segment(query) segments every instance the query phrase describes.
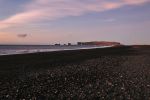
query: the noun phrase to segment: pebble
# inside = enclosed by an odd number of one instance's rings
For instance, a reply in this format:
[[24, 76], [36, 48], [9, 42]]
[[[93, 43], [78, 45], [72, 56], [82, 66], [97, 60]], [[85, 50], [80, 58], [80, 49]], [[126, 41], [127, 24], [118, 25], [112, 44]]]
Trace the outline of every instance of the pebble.
[[[143, 95], [145, 96], [145, 100], [148, 100], [150, 96], [149, 91], [150, 93], [150, 84], [146, 84], [150, 82], [148, 79], [150, 79], [149, 76], [145, 78], [143, 74], [147, 74], [144, 72], [142, 73], [141, 69], [137, 69], [143, 66], [138, 67], [138, 65], [134, 66], [134, 63], [130, 62], [134, 59], [133, 58], [121, 56], [117, 57], [113, 56], [114, 57], [108, 56], [104, 56], [106, 57], [101, 57], [101, 59], [97, 58], [98, 59], [93, 59], [82, 62], [83, 63], [68, 64], [62, 67], [60, 65], [52, 70], [49, 69], [46, 73], [44, 72], [39, 74], [35, 73], [35, 78], [33, 72], [31, 77], [29, 77], [22, 80], [23, 79], [17, 79], [12, 81], [8, 80], [0, 80], [1, 87], [0, 88], [0, 89], [4, 91], [0, 91], [0, 100], [3, 100], [2, 97], [13, 99], [15, 100], [18, 97], [23, 100], [38, 100], [39, 98], [43, 98], [43, 100], [56, 99], [61, 100], [66, 99], [71, 100], [74, 98], [75, 100], [80, 98], [81, 99], [86, 99], [90, 98], [91, 100], [95, 97], [99, 97], [100, 99], [104, 99], [109, 100], [111, 96], [111, 99], [117, 100], [117, 98], [121, 99], [136, 100], [142, 98], [142, 94]], [[129, 62], [124, 64], [124, 60]], [[143, 86], [147, 87], [149, 88], [142, 88]], [[118, 61], [122, 61], [123, 62], [118, 62]], [[141, 73], [137, 72], [141, 71]], [[149, 70], [144, 70], [147, 71]], [[6, 94], [8, 95], [3, 95]]]

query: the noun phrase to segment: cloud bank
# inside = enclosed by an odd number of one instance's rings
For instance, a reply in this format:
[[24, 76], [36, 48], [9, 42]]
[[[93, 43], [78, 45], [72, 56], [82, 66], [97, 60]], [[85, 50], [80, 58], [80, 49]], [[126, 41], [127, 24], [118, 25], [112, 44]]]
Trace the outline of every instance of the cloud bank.
[[0, 29], [23, 25], [32, 23], [37, 22], [48, 20], [48, 21], [57, 19], [69, 16], [78, 16], [93, 12], [101, 12], [113, 9], [115, 9], [128, 5], [140, 5], [149, 2], [149, 0], [117, 0], [113, 1], [109, 0], [31, 0], [31, 1], [22, 7], [23, 12], [18, 13], [7, 18], [3, 20], [0, 20]]
[[20, 38], [24, 38], [27, 37], [27, 34], [18, 34], [17, 36]]

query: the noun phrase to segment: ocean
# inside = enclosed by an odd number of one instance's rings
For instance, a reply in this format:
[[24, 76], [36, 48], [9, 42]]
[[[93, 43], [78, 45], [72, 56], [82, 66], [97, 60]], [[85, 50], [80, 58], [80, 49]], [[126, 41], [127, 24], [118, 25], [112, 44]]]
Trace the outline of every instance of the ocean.
[[83, 46], [74, 45], [70, 46], [64, 45], [60, 46], [50, 45], [0, 45], [0, 56], [4, 55], [8, 55], [21, 54], [33, 53], [42, 52], [49, 52], [56, 51], [71, 50], [86, 49], [100, 48], [104, 48], [108, 46], [92, 46], [94, 45], [90, 46], [91, 45]]

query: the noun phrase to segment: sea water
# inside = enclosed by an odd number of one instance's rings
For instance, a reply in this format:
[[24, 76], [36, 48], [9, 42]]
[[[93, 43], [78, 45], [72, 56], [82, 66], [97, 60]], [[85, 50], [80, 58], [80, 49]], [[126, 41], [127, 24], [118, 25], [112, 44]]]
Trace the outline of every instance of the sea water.
[[64, 45], [60, 46], [50, 45], [0, 45], [0, 55], [7, 55], [22, 54], [32, 53], [43, 52], [49, 52], [56, 51], [71, 50], [86, 49], [102, 48], [109, 47], [107, 46], [95, 46], [87, 45], [83, 46], [82, 44], [82, 46], [74, 45], [70, 46]]

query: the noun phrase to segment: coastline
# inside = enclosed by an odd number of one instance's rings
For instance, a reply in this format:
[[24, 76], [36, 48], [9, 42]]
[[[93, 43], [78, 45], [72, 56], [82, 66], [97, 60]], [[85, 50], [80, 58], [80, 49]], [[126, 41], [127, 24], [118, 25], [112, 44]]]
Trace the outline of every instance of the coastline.
[[148, 46], [143, 47], [141, 46], [123, 46], [119, 47], [114, 47], [94, 49], [75, 50], [63, 51], [46, 52], [40, 53], [24, 54], [12, 55], [0, 56], [0, 79], [1, 77], [0, 84], [1, 84], [0, 89], [3, 91], [0, 91], [0, 98], [3, 99], [31, 99], [35, 98], [37, 99], [44, 98], [40, 100], [53, 99], [69, 99], [67, 98], [74, 99], [95, 99], [93, 98], [102, 99], [122, 99], [120, 98], [128, 99], [126, 98], [135, 99], [148, 99], [150, 90], [148, 87], [150, 86], [149, 68], [150, 64], [150, 51], [149, 53], [150, 47]]
[[11, 55], [24, 54], [37, 53], [46, 52], [61, 51], [70, 50], [74, 50], [89, 49], [102, 48], [113, 47], [113, 45], [111, 46], [105, 46], [89, 45], [85, 46], [75, 45], [69, 45], [71, 46], [64, 45], [58, 46], [52, 45], [48, 46], [50, 45], [0, 45], [0, 56]]

